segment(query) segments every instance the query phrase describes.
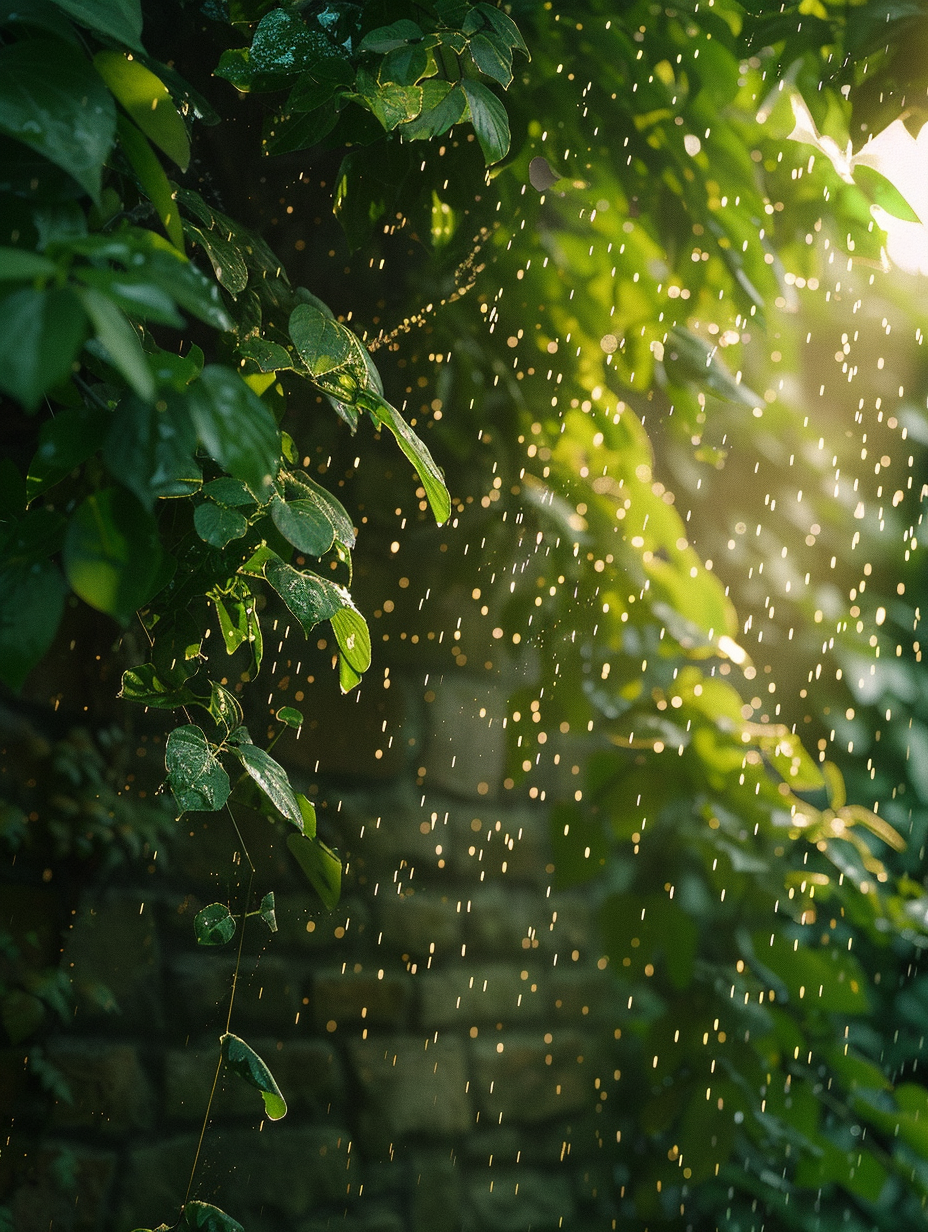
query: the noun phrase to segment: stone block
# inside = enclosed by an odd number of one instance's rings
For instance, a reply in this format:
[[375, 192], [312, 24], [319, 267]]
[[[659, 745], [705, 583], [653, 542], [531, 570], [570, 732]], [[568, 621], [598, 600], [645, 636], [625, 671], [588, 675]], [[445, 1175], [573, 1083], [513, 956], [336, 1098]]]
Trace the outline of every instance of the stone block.
[[98, 1232], [105, 1223], [109, 1209], [109, 1192], [116, 1174], [116, 1156], [113, 1152], [90, 1149], [70, 1142], [47, 1141], [43, 1148], [30, 1152], [26, 1169], [10, 1193], [4, 1185], [4, 1201], [9, 1204], [14, 1232], [47, 1232], [52, 1228], [62, 1232]]
[[411, 1232], [459, 1232], [461, 1225], [461, 1213], [463, 1186], [462, 1168], [458, 1165], [450, 1152], [418, 1152], [411, 1159]]
[[73, 971], [77, 1006], [76, 1025], [98, 1023], [118, 1011], [121, 1031], [139, 1026], [149, 1032], [162, 1024], [164, 999], [161, 992], [160, 961], [152, 907], [136, 897], [116, 894], [102, 899], [88, 893], [83, 896], [65, 943], [63, 962], [66, 969]]
[[399, 882], [408, 883], [413, 877], [446, 878], [452, 870], [455, 836], [449, 824], [448, 803], [444, 798], [433, 802], [406, 782], [402, 788], [373, 800], [354, 800], [346, 803], [338, 818], [343, 834], [344, 849], [349, 853], [352, 873], [369, 895], [378, 882], [385, 893], [392, 884], [395, 871]]
[[381, 896], [379, 944], [387, 959], [406, 955], [420, 961], [434, 955], [440, 956], [451, 951], [459, 951], [462, 939], [462, 903], [458, 897], [435, 890], [409, 888], [404, 894]]
[[362, 1132], [367, 1148], [374, 1152], [385, 1148], [406, 1134], [429, 1135], [452, 1135], [466, 1132], [473, 1123], [473, 1110], [469, 1094], [464, 1042], [455, 1038], [423, 1039], [407, 1036], [391, 1036], [352, 1042], [349, 1049], [352, 1065], [363, 1099], [361, 1114]]
[[481, 1122], [534, 1124], [571, 1115], [589, 1104], [594, 1074], [588, 1055], [590, 1040], [581, 1034], [558, 1033], [555, 1040], [553, 1034], [504, 1032], [497, 1040], [477, 1038], [471, 1045], [473, 1082], [472, 1092], [481, 1114]]
[[462, 1226], [463, 1232], [551, 1232], [569, 1226], [574, 1212], [574, 1203], [570, 1182], [567, 1176], [523, 1168], [494, 1168], [489, 1168], [481, 1175], [469, 1176], [466, 1189], [466, 1202]]
[[546, 995], [552, 1022], [569, 1022], [577, 1026], [585, 1021], [592, 1025], [620, 1021], [623, 1007], [618, 988], [612, 976], [606, 971], [571, 964], [567, 966], [559, 962], [557, 967], [550, 972], [547, 986]]
[[[236, 987], [234, 1022], [244, 1025], [263, 1027], [268, 1030], [279, 1030], [282, 1024], [297, 1024], [308, 980], [301, 966], [277, 956], [263, 954], [243, 958]], [[210, 953], [205, 951], [181, 956], [171, 964], [172, 1005], [183, 1023], [198, 1033], [209, 1028], [224, 1030], [235, 960], [232, 952]]]
[[[507, 886], [515, 882], [527, 882], [540, 887], [549, 884], [550, 875], [545, 871], [550, 859], [543, 812], [535, 807], [502, 805], [496, 801], [473, 801], [466, 810], [460, 804], [456, 810], [459, 820], [455, 828], [461, 845], [452, 852], [458, 872], [474, 880], [485, 881], [503, 880]], [[466, 817], [461, 819], [460, 814], [466, 811]]]
[[468, 953], [478, 956], [491, 955], [499, 958], [504, 955], [512, 962], [532, 959], [540, 948], [542, 934], [547, 931], [551, 921], [551, 909], [548, 901], [539, 895], [523, 888], [505, 886], [497, 882], [476, 887], [469, 900], [465, 920], [465, 935]]
[[520, 970], [510, 963], [458, 964], [452, 967], [420, 973], [416, 978], [422, 1027], [429, 1029], [449, 1028], [467, 1029], [484, 1024], [500, 1022], [507, 1024], [535, 1020], [542, 1011], [543, 983], [530, 979], [522, 979]]
[[149, 1083], [135, 1048], [128, 1045], [90, 1042], [62, 1041], [48, 1048], [48, 1059], [60, 1072], [72, 1095], [72, 1102], [56, 1100], [52, 1116], [52, 1123], [59, 1128], [100, 1130], [108, 1134], [117, 1134], [148, 1127], [152, 1122], [153, 1098]]
[[[179, 1208], [184, 1196], [197, 1147], [197, 1134], [191, 1133], [135, 1147], [129, 1151], [120, 1176], [113, 1212], [113, 1226], [128, 1228], [154, 1228], [163, 1222], [171, 1225], [176, 1222]], [[196, 1192], [194, 1196], [210, 1201], [206, 1192]]]
[[288, 891], [275, 894], [275, 911], [278, 929], [272, 944], [285, 946], [315, 954], [325, 950], [346, 952], [346, 957], [356, 951], [358, 938], [369, 932], [369, 906], [365, 895], [346, 894], [331, 913], [323, 907], [314, 890], [307, 886], [303, 892]]
[[312, 1016], [317, 1029], [324, 1029], [332, 1021], [339, 1025], [363, 1022], [370, 1025], [397, 1028], [404, 1026], [410, 995], [409, 977], [404, 974], [383, 974], [381, 979], [375, 971], [356, 973], [348, 971], [344, 972], [339, 968], [316, 972], [312, 981]]
[[429, 788], [470, 799], [495, 799], [500, 793], [505, 767], [506, 741], [502, 720], [506, 715], [507, 696], [502, 686], [469, 676], [446, 676], [426, 713], [427, 729], [424, 760]]
[[575, 949], [582, 959], [599, 958], [604, 951], [598, 941], [598, 930], [590, 897], [581, 890], [552, 894], [548, 900], [549, 911], [548, 926], [538, 933], [542, 951], [549, 954], [558, 953], [558, 963], [569, 961]]

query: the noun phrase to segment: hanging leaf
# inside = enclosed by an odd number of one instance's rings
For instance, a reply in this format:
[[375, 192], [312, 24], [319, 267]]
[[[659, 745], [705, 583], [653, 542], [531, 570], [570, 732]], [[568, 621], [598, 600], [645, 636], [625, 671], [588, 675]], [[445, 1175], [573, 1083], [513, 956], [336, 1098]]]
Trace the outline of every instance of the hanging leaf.
[[338, 855], [318, 838], [300, 834], [291, 834], [287, 835], [287, 845], [300, 867], [328, 910], [333, 910], [340, 900], [342, 864]]
[[155, 381], [138, 335], [119, 306], [105, 294], [90, 287], [77, 288], [77, 293], [93, 325], [97, 339], [103, 347], [110, 362], [138, 397], [146, 401], [152, 401], [155, 393]]
[[351, 331], [312, 305], [300, 304], [291, 314], [288, 327], [291, 338], [302, 360], [320, 388], [343, 401], [352, 402], [369, 383], [369, 373], [364, 351], [360, 342]]
[[26, 499], [31, 502], [35, 497], [60, 481], [101, 447], [112, 418], [110, 414], [101, 408], [83, 405], [60, 409], [55, 416], [44, 421], [40, 427], [37, 449], [29, 465], [26, 482]]
[[460, 83], [468, 101], [472, 123], [488, 166], [499, 161], [509, 152], [511, 138], [508, 120], [504, 105], [487, 87], [478, 82], [465, 80]]
[[162, 560], [162, 553], [155, 521], [128, 490], [110, 487], [90, 495], [80, 504], [68, 523], [63, 549], [63, 563], [70, 586], [89, 605], [127, 625], [136, 611], [152, 597]]
[[277, 710], [275, 717], [280, 721], [291, 727], [296, 728], [301, 727], [304, 721], [304, 715], [298, 710], [288, 706], [284, 706]]
[[165, 758], [169, 783], [180, 811], [211, 811], [221, 808], [228, 798], [231, 789], [228, 776], [216, 757], [214, 749], [201, 729], [194, 725], [186, 725], [173, 730], [168, 737]]
[[347, 548], [354, 547], [356, 540], [354, 527], [350, 517], [341, 502], [303, 471], [296, 470], [285, 472], [284, 479], [287, 490], [296, 493], [301, 500], [313, 502], [331, 523], [336, 540]]
[[328, 619], [348, 602], [347, 592], [335, 584], [315, 574], [297, 571], [276, 557], [266, 561], [264, 565], [264, 575], [302, 626], [306, 636], [321, 621]]
[[157, 708], [172, 709], [185, 705], [194, 704], [196, 699], [190, 690], [184, 686], [175, 687], [165, 684], [159, 677], [154, 664], [148, 663], [128, 670], [123, 673], [119, 696], [145, 706]]
[[276, 496], [271, 501], [271, 514], [273, 522], [285, 539], [300, 551], [318, 557], [324, 555], [332, 546], [336, 534], [332, 523], [314, 499], [286, 501]]
[[136, 175], [143, 191], [151, 201], [163, 225], [168, 238], [181, 255], [185, 252], [182, 224], [173, 191], [162, 166], [147, 139], [138, 127], [124, 115], [118, 115], [117, 126], [122, 150]]
[[385, 424], [393, 434], [402, 451], [412, 463], [420, 478], [437, 523], [442, 525], [450, 516], [451, 508], [450, 497], [442, 473], [435, 463], [427, 447], [397, 411], [383, 399], [369, 393], [364, 395], [362, 403], [376, 421]]
[[216, 549], [222, 549], [230, 542], [243, 536], [249, 528], [248, 520], [236, 510], [230, 509], [208, 500], [196, 506], [194, 513], [194, 523], [198, 536]]
[[113, 98], [88, 61], [71, 46], [56, 39], [32, 38], [15, 42], [0, 49], [0, 132], [22, 142], [70, 174], [99, 205], [102, 167], [111, 150], [115, 134], [116, 114]]
[[115, 97], [142, 132], [185, 172], [189, 163], [190, 147], [185, 125], [164, 83], [139, 61], [114, 50], [103, 50], [94, 57], [93, 64]]
[[[184, 1207], [183, 1216], [183, 1225], [192, 1232], [245, 1232], [243, 1226], [226, 1213], [212, 1205], [198, 1201], [188, 1201]], [[166, 1227], [164, 1232], [171, 1232]]]
[[316, 812], [314, 806], [304, 795], [297, 793], [297, 801], [300, 808], [302, 819], [302, 828], [305, 836], [311, 838], [315, 837], [317, 825]]
[[255, 362], [263, 373], [270, 373], [285, 369], [294, 371], [294, 362], [287, 350], [280, 345], [257, 336], [252, 336], [239, 343], [238, 348], [239, 354]]
[[80, 23], [136, 51], [142, 52], [141, 35], [143, 23], [140, 0], [55, 0], [59, 7]]
[[194, 224], [184, 220], [182, 225], [184, 234], [202, 247], [212, 266], [216, 277], [222, 286], [234, 296], [244, 290], [248, 282], [248, 270], [240, 249], [234, 239], [210, 229], [202, 229]]
[[381, 54], [389, 52], [406, 44], [422, 40], [424, 36], [422, 29], [414, 22], [408, 19], [401, 19], [391, 24], [376, 28], [367, 33], [360, 43], [358, 50], [362, 52], [371, 52]]
[[364, 672], [369, 668], [371, 660], [371, 642], [368, 628], [363, 616], [352, 607], [343, 607], [329, 619], [339, 647], [342, 661], [347, 669], [341, 680], [342, 691], [347, 692], [359, 682]]
[[261, 1092], [269, 1119], [276, 1120], [283, 1118], [287, 1111], [287, 1104], [274, 1078], [266, 1064], [250, 1046], [237, 1036], [227, 1032], [221, 1038], [222, 1056], [231, 1070]]
[[421, 88], [423, 93], [422, 110], [416, 118], [397, 129], [404, 141], [425, 140], [445, 133], [462, 118], [467, 107], [467, 98], [460, 83], [450, 83], [431, 79], [422, 83]]
[[0, 680], [13, 690], [20, 690], [30, 672], [48, 651], [53, 641], [63, 612], [67, 588], [58, 567], [48, 560], [27, 564], [0, 565], [0, 593], [4, 597], [0, 609]]
[[130, 395], [122, 399], [115, 414], [109, 416], [109, 430], [103, 448], [104, 461], [113, 477], [130, 489], [146, 509], [151, 511], [158, 499], [190, 495], [200, 487], [203, 477], [195, 458], [196, 436], [185, 400], [172, 393], [166, 393], [155, 403]]
[[236, 923], [227, 906], [219, 903], [213, 903], [200, 910], [195, 916], [194, 927], [197, 943], [206, 946], [216, 946], [226, 944], [235, 935]]
[[262, 920], [267, 926], [272, 933], [278, 931], [278, 927], [276, 919], [275, 902], [275, 896], [273, 891], [264, 894], [259, 907], [259, 914]]
[[503, 39], [492, 33], [477, 33], [470, 38], [468, 48], [472, 58], [478, 69], [485, 75], [498, 82], [505, 90], [513, 80], [512, 63], [512, 49]]
[[280, 764], [263, 749], [252, 743], [246, 729], [240, 727], [229, 736], [229, 751], [240, 760], [245, 770], [276, 809], [299, 829], [303, 828], [302, 814], [286, 772]]

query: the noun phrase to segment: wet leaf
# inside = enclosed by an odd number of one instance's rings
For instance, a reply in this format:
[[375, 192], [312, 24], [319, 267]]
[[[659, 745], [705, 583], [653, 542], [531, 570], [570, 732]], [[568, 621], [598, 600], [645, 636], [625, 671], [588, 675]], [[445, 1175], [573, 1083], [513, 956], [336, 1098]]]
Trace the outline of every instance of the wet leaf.
[[493, 164], [505, 157], [509, 150], [511, 141], [509, 123], [504, 105], [487, 87], [478, 82], [464, 79], [461, 83], [470, 111], [470, 116], [487, 165]]
[[302, 813], [286, 772], [280, 764], [263, 749], [253, 744], [246, 730], [240, 727], [229, 736], [229, 751], [240, 760], [245, 771], [279, 812], [302, 831], [303, 825]]
[[217, 758], [214, 747], [207, 739], [202, 729], [194, 725], [185, 725], [172, 731], [168, 737], [165, 757], [169, 783], [180, 811], [212, 811], [221, 808], [228, 798], [231, 788], [228, 776]]
[[261, 1092], [268, 1118], [272, 1120], [278, 1120], [285, 1116], [287, 1111], [287, 1104], [267, 1065], [251, 1047], [236, 1035], [226, 1033], [221, 1038], [222, 1055], [231, 1070]]
[[0, 336], [0, 388], [22, 404], [28, 412], [34, 411], [45, 394], [70, 374], [72, 364], [88, 332], [87, 317], [74, 290], [66, 288], [39, 289], [25, 286], [0, 299], [0, 311], [3, 315], [4, 328]]
[[190, 147], [185, 125], [164, 83], [139, 61], [114, 50], [99, 51], [92, 62], [113, 94], [143, 133], [183, 170], [187, 169], [190, 156]]
[[200, 380], [191, 385], [189, 398], [191, 417], [203, 447], [231, 476], [244, 482], [258, 496], [270, 496], [280, 460], [280, 434], [273, 417], [261, 401], [234, 371], [218, 365], [204, 367]]
[[385, 424], [393, 434], [402, 451], [412, 463], [420, 478], [437, 524], [443, 524], [450, 516], [451, 508], [450, 497], [442, 473], [435, 463], [428, 448], [397, 411], [383, 399], [370, 393], [364, 395], [363, 403], [377, 422]]
[[243, 1226], [230, 1216], [216, 1207], [200, 1201], [188, 1201], [184, 1207], [182, 1221], [184, 1226], [192, 1232], [245, 1232]]
[[285, 539], [300, 551], [319, 557], [325, 554], [332, 546], [335, 536], [335, 530], [325, 511], [315, 499], [284, 501], [275, 496], [271, 503], [271, 514], [273, 522]]
[[248, 529], [248, 520], [236, 510], [228, 508], [208, 500], [196, 506], [194, 513], [194, 524], [201, 539], [218, 549], [222, 549], [230, 542], [244, 535]]
[[276, 711], [276, 718], [287, 725], [294, 728], [299, 728], [304, 723], [304, 716], [300, 711], [292, 707], [284, 706]]
[[264, 575], [302, 626], [306, 636], [319, 622], [331, 618], [337, 611], [348, 603], [347, 592], [335, 584], [315, 574], [298, 571], [273, 557], [264, 563]]
[[63, 550], [63, 563], [70, 586], [90, 606], [113, 617], [125, 625], [152, 595], [162, 560], [162, 554], [155, 521], [126, 489], [110, 487], [90, 495], [80, 504], [68, 523]]
[[259, 913], [262, 920], [267, 926], [272, 933], [278, 931], [275, 908], [275, 896], [273, 891], [264, 894], [259, 907]]
[[341, 860], [334, 851], [317, 838], [302, 834], [292, 834], [287, 835], [287, 845], [300, 867], [328, 910], [333, 910], [338, 903], [340, 896], [342, 867]]
[[236, 923], [227, 906], [219, 903], [213, 903], [201, 909], [195, 916], [194, 927], [197, 943], [206, 946], [216, 946], [226, 944], [235, 935]]

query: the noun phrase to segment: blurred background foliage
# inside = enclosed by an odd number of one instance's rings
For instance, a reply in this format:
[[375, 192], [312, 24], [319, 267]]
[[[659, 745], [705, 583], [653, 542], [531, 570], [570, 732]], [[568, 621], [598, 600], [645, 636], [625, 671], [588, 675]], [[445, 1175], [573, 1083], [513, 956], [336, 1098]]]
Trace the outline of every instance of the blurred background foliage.
[[[365, 576], [402, 569], [412, 582], [393, 612], [375, 611], [373, 644], [412, 625], [432, 590], [463, 595], [467, 649], [450, 638], [445, 667], [520, 678], [509, 712], [510, 788], [550, 802], [558, 883], [590, 886], [623, 1010], [612, 1039], [622, 1088], [598, 1094], [621, 1227], [921, 1228], [928, 1189], [928, 1091], [921, 1080], [928, 984], [918, 965], [927, 934], [923, 866], [928, 814], [928, 708], [924, 680], [926, 382], [917, 281], [887, 268], [871, 206], [921, 221], [884, 175], [847, 172], [843, 159], [901, 116], [914, 136], [926, 118], [928, 10], [923, 4], [533, 4], [492, 5], [424, 4], [416, 21], [389, 1], [281, 6], [232, 0], [145, 12], [145, 62], [171, 92], [193, 146], [147, 134], [178, 165], [183, 236], [172, 235], [172, 189], [123, 126], [99, 186], [88, 171], [37, 156], [42, 175], [3, 186], [22, 216], [3, 243], [36, 259], [11, 292], [96, 253], [81, 285], [115, 298], [120, 253], [100, 241], [132, 227], [148, 315], [120, 299], [140, 352], [87, 291], [44, 281], [42, 294], [79, 296], [88, 324], [76, 332], [50, 300], [36, 372], [52, 338], [85, 366], [12, 389], [36, 418], [10, 408], [10, 457], [21, 483], [56, 405], [93, 420], [102, 408], [138, 423], [164, 363], [176, 399], [198, 378], [176, 361], [177, 342], [244, 374], [275, 427], [262, 436], [268, 467], [296, 459], [336, 493], [361, 533], [357, 602], [365, 610]], [[251, 487], [251, 503], [212, 500], [226, 521], [197, 545], [189, 595], [127, 565], [110, 615], [211, 620], [208, 590], [237, 578], [230, 668], [183, 627], [191, 663], [237, 695], [259, 666], [246, 598], [255, 576], [224, 537], [243, 507], [247, 550], [291, 551], [248, 462], [202, 432], [187, 447], [207, 483], [224, 473]], [[27, 485], [43, 584], [65, 611], [58, 561], [65, 518], [105, 484], [114, 527], [141, 491], [148, 521], [127, 514], [128, 540], [174, 553], [194, 540], [177, 507], [202, 500], [195, 475], [183, 491], [153, 487], [161, 454], [137, 475], [97, 424], [82, 455], [68, 454], [64, 498]], [[332, 388], [287, 324], [294, 306], [323, 303], [367, 345], [389, 399], [443, 467], [451, 498], [444, 527], [435, 527], [436, 483], [385, 460], [379, 432], [351, 434], [375, 379], [345, 362], [353, 387]], [[47, 818], [30, 832], [18, 785], [4, 814], [4, 843], [74, 858], [150, 841], [141, 813], [124, 839], [115, 809], [95, 837], [63, 839]], [[64, 39], [62, 10], [82, 24], [81, 43], [136, 50], [138, 30], [87, 22], [81, 6], [58, 4], [6, 22], [8, 55], [36, 36]], [[56, 621], [14, 679], [37, 707]], [[182, 283], [166, 283], [164, 242], [190, 248]], [[347, 548], [318, 564], [349, 582]], [[798, 116], [807, 116], [819, 144], [800, 141]], [[227, 711], [209, 694], [219, 734]], [[6, 145], [27, 140], [5, 120]]]

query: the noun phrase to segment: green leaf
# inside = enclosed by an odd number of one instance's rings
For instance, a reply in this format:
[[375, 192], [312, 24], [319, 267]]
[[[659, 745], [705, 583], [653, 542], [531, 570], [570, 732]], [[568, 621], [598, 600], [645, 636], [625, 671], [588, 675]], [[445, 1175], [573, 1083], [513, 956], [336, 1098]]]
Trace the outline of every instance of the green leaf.
[[304, 716], [300, 711], [292, 707], [284, 706], [277, 710], [275, 717], [280, 721], [291, 727], [297, 728], [301, 727], [304, 721]]
[[827, 949], [813, 949], [803, 945], [794, 948], [793, 940], [784, 934], [759, 933], [754, 938], [754, 951], [758, 962], [779, 978], [797, 1004], [801, 1002], [810, 1010], [818, 1009], [831, 1012], [863, 1014], [868, 1010], [867, 979], [859, 963], [853, 955], [833, 947]]
[[335, 852], [315, 836], [291, 833], [287, 837], [287, 845], [305, 875], [328, 910], [333, 910], [340, 899], [342, 866], [341, 860]]
[[358, 51], [382, 54], [409, 43], [422, 40], [424, 36], [421, 28], [414, 22], [408, 19], [401, 19], [386, 26], [379, 27], [366, 34], [359, 46]]
[[315, 146], [334, 129], [340, 114], [338, 98], [334, 98], [312, 111], [274, 117], [266, 123], [263, 139], [265, 152], [271, 156], [277, 156]]
[[81, 405], [76, 407], [60, 409], [54, 417], [44, 421], [40, 429], [38, 445], [29, 467], [26, 483], [26, 496], [28, 501], [60, 481], [101, 447], [112, 418], [109, 412], [96, 407]]
[[271, 515], [275, 525], [285, 539], [300, 551], [318, 557], [324, 555], [332, 546], [336, 534], [332, 523], [314, 499], [296, 500], [286, 502], [275, 496], [271, 503]]
[[416, 86], [402, 86], [389, 83], [382, 86], [369, 74], [359, 69], [357, 77], [357, 87], [358, 95], [387, 131], [392, 131], [397, 125], [414, 119], [421, 111], [423, 97], [421, 89]]
[[479, 33], [472, 36], [468, 46], [472, 59], [481, 72], [499, 83], [504, 89], [508, 87], [513, 79], [512, 66], [512, 49], [502, 40], [494, 34]]
[[0, 247], [0, 281], [31, 281], [35, 279], [44, 279], [55, 276], [59, 267], [45, 255], [17, 248]]
[[102, 167], [111, 149], [115, 133], [116, 113], [112, 97], [90, 63], [70, 45], [55, 39], [34, 38], [22, 40], [0, 48], [0, 131], [27, 145], [72, 176], [93, 199], [99, 204]]
[[381, 83], [394, 83], [404, 86], [411, 86], [419, 83], [421, 78], [429, 71], [429, 66], [434, 63], [431, 58], [429, 50], [422, 44], [408, 44], [396, 48], [385, 55], [378, 70], [378, 78]]
[[222, 549], [230, 542], [241, 537], [247, 532], [249, 524], [247, 519], [237, 511], [207, 500], [196, 506], [194, 513], [194, 523], [198, 536], [216, 549]]
[[233, 477], [242, 480], [256, 494], [263, 497], [271, 493], [280, 462], [280, 434], [273, 417], [257, 396], [233, 370], [217, 365], [208, 365], [203, 371], [201, 378], [190, 387], [189, 400], [191, 417], [203, 448]]
[[259, 915], [272, 933], [278, 931], [278, 927], [276, 919], [275, 902], [275, 897], [274, 892], [267, 892], [262, 899], [259, 908]]
[[238, 295], [248, 284], [248, 270], [240, 249], [236, 243], [217, 231], [201, 228], [185, 220], [182, 225], [184, 234], [202, 247], [212, 266], [217, 279], [223, 287], [233, 295]]
[[246, 772], [280, 813], [302, 831], [302, 814], [285, 770], [263, 749], [253, 744], [245, 728], [240, 728], [229, 736], [229, 751], [240, 760]]
[[252, 336], [239, 343], [238, 348], [239, 354], [255, 362], [261, 371], [265, 373], [275, 372], [281, 370], [292, 370], [296, 367], [289, 353], [284, 347], [276, 343], [257, 336]]
[[115, 97], [143, 133], [183, 170], [187, 169], [190, 156], [190, 146], [185, 125], [162, 81], [139, 61], [114, 50], [103, 50], [94, 57], [93, 64]]
[[465, 80], [460, 83], [468, 102], [472, 123], [488, 166], [501, 160], [509, 151], [511, 138], [508, 120], [505, 108], [500, 100], [485, 86], [478, 82]]
[[284, 479], [287, 490], [297, 493], [301, 501], [312, 501], [331, 523], [336, 540], [347, 548], [353, 548], [357, 539], [351, 519], [340, 502], [330, 493], [303, 471], [291, 471], [285, 473]]
[[195, 459], [196, 436], [185, 400], [171, 392], [154, 404], [131, 395], [123, 399], [110, 417], [110, 426], [104, 446], [104, 459], [111, 474], [132, 491], [144, 507], [150, 511], [158, 499], [187, 496], [196, 491], [202, 483], [201, 471]]
[[160, 678], [156, 668], [151, 662], [123, 672], [119, 696], [142, 705], [162, 709], [172, 709], [192, 704], [197, 700], [186, 686], [176, 687], [166, 684]]
[[73, 362], [86, 336], [88, 323], [84, 310], [75, 292], [69, 288], [39, 289], [25, 286], [0, 300], [4, 327], [0, 335], [0, 388], [20, 402], [28, 412], [35, 410], [44, 395], [68, 376]]
[[70, 586], [89, 605], [127, 625], [136, 611], [151, 598], [162, 560], [162, 553], [155, 522], [133, 495], [125, 490], [110, 487], [90, 495], [80, 504], [68, 523], [63, 550], [63, 563]]
[[100, 268], [92, 266], [72, 266], [72, 274], [78, 281], [103, 293], [131, 316], [179, 328], [183, 326], [183, 318], [179, 315], [172, 295], [145, 277], [112, 268]]
[[227, 1032], [221, 1038], [222, 1055], [226, 1063], [235, 1073], [261, 1092], [269, 1119], [278, 1120], [285, 1116], [287, 1111], [286, 1102], [268, 1067], [255, 1051], [240, 1038]]
[[423, 99], [422, 110], [418, 117], [398, 129], [403, 141], [426, 140], [443, 134], [462, 118], [467, 107], [467, 99], [460, 83], [451, 84], [443, 81], [431, 80], [422, 83]]
[[[359, 612], [351, 607], [343, 607], [330, 618], [343, 661], [350, 669], [342, 683], [342, 691], [346, 692], [358, 682], [371, 663], [371, 644], [369, 632], [366, 622]], [[346, 689], [345, 684], [350, 681]]]
[[521, 52], [530, 59], [529, 51], [515, 22], [503, 11], [487, 3], [479, 3], [473, 7], [464, 20], [462, 28], [465, 33], [470, 34], [489, 28], [508, 46]]
[[312, 838], [316, 837], [317, 823], [316, 812], [314, 806], [304, 795], [297, 793], [297, 800], [301, 811], [302, 819], [302, 829], [305, 836]]
[[377, 421], [386, 425], [393, 434], [402, 451], [412, 463], [420, 478], [437, 523], [442, 525], [450, 516], [451, 508], [450, 497], [442, 473], [435, 463], [427, 447], [396, 410], [383, 399], [368, 393], [363, 396], [362, 403]]
[[165, 759], [169, 783], [180, 811], [213, 811], [221, 808], [230, 794], [230, 780], [215, 754], [214, 747], [207, 739], [202, 729], [194, 725], [186, 725], [172, 730], [167, 739]]
[[353, 402], [361, 391], [369, 385], [369, 375], [363, 347], [353, 332], [310, 304], [300, 304], [291, 314], [288, 327], [291, 338], [300, 356], [313, 378], [320, 388], [345, 402]]
[[138, 179], [140, 186], [155, 208], [170, 241], [180, 253], [184, 254], [184, 235], [181, 219], [172, 188], [162, 167], [147, 138], [138, 127], [123, 114], [116, 117], [121, 148]]
[[300, 623], [306, 635], [323, 620], [329, 619], [341, 608], [351, 603], [347, 592], [334, 583], [313, 573], [297, 571], [277, 558], [271, 558], [264, 563], [264, 575]]
[[681, 328], [672, 328], [664, 348], [664, 367], [669, 379], [676, 384], [694, 383], [709, 390], [714, 395], [726, 401], [738, 403], [751, 407], [763, 406], [763, 399], [746, 386], [737, 381], [717, 354], [718, 348], [710, 345], [688, 330]]
[[142, 17], [140, 0], [55, 0], [59, 7], [80, 23], [136, 51], [144, 51], [141, 43]]
[[0, 592], [4, 599], [0, 607], [0, 680], [14, 691], [21, 688], [30, 672], [44, 656], [51, 646], [63, 612], [67, 589], [58, 567], [48, 560], [31, 563], [0, 566]]
[[90, 287], [77, 288], [77, 293], [95, 330], [97, 338], [104, 348], [112, 364], [139, 398], [148, 401], [154, 399], [155, 383], [138, 335], [119, 306], [103, 293]]
[[233, 731], [241, 725], [243, 716], [242, 708], [235, 695], [222, 685], [215, 681], [210, 681], [210, 694], [206, 697], [194, 696], [194, 702], [206, 709], [217, 724], [225, 729], [226, 734]]
[[245, 484], [238, 480], [226, 477], [220, 477], [205, 485], [202, 490], [204, 495], [220, 504], [230, 507], [254, 506], [256, 502], [254, 496]]
[[350, 61], [340, 56], [329, 56], [311, 65], [313, 66], [303, 73], [293, 86], [287, 101], [286, 110], [305, 112], [312, 111], [330, 101], [341, 89], [353, 86], [355, 73]]
[[[230, 1216], [215, 1206], [199, 1201], [188, 1201], [185, 1205], [183, 1211], [183, 1225], [192, 1232], [245, 1232], [243, 1226]], [[164, 1232], [170, 1232], [169, 1228]]]
[[236, 923], [227, 906], [219, 903], [213, 903], [198, 911], [193, 922], [197, 943], [206, 946], [216, 946], [226, 944], [235, 935]]
[[238, 578], [228, 592], [216, 588], [208, 594], [215, 606], [227, 652], [230, 656], [243, 644], [251, 642], [257, 658], [257, 643], [260, 638], [260, 627], [256, 607], [255, 597], [243, 579]]

